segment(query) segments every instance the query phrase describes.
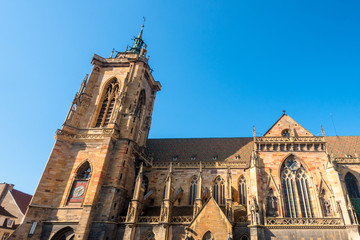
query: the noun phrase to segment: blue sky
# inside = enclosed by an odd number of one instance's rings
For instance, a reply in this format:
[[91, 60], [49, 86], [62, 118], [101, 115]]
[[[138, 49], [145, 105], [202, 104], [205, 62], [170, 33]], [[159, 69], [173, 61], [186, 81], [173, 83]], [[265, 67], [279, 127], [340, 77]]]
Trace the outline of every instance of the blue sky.
[[256, 126], [257, 135], [262, 135], [281, 115], [283, 110], [315, 135], [319, 135], [321, 123], [327, 135], [360, 135], [360, 101], [359, 91], [360, 69], [360, 1], [304, 1], [294, 0], [264, 1], [91, 1], [18, 1], [4, 1], [0, 10], [0, 51], [1, 81], [0, 96], [1, 116], [0, 120], [1, 182], [13, 183], [17, 189], [30, 193], [34, 192], [54, 143], [54, 133], [62, 124], [75, 94], [83, 78], [91, 69], [90, 61], [94, 53], [107, 58], [113, 48], [120, 52], [132, 43], [131, 38], [139, 32], [143, 16], [147, 17], [144, 34], [154, 78], [162, 83], [163, 89], [157, 95], [150, 134], [152, 138], [234, 137], [247, 137], [252, 135], [252, 125]]

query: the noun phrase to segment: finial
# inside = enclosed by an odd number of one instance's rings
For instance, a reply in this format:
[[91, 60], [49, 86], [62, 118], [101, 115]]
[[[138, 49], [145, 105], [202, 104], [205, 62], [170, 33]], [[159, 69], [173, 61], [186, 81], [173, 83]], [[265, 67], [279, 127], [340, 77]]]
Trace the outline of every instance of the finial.
[[200, 160], [199, 172], [202, 173], [202, 164]]
[[143, 172], [143, 161], [140, 166], [139, 173], [140, 174], [144, 173]]
[[321, 126], [322, 135], [325, 137], [325, 132], [322, 125]]
[[170, 162], [169, 171], [169, 173], [172, 173], [173, 171], [173, 167], [172, 162]]
[[256, 137], [255, 126], [254, 124], [253, 126], [253, 137], [255, 138]]
[[110, 57], [111, 59], [113, 56], [113, 54], [115, 50], [113, 47]]
[[283, 115], [286, 115], [286, 110], [283, 110]]

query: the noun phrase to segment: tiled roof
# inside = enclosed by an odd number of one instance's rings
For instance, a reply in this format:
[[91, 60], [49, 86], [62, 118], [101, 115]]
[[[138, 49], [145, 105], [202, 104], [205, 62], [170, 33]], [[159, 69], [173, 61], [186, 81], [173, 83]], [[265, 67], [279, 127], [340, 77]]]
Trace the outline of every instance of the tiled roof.
[[[174, 161], [174, 157], [176, 157], [176, 161], [185, 162], [200, 162], [198, 161], [207, 162], [214, 161], [213, 157], [217, 156], [216, 161], [230, 161], [235, 160], [235, 156], [240, 155], [240, 161], [250, 161], [251, 152], [253, 147], [253, 138], [248, 137], [246, 138], [194, 138], [172, 139], [149, 139], [147, 143], [147, 153], [149, 156], [153, 156], [155, 162], [167, 162]], [[356, 152], [360, 157], [360, 136], [329, 136], [325, 137], [327, 144], [329, 153], [333, 153], [334, 157], [345, 157], [345, 154], [355, 157]]]
[[8, 217], [16, 218], [16, 217], [7, 211], [4, 207], [0, 206], [0, 215]]
[[[176, 161], [187, 162], [197, 162], [201, 161], [204, 162], [232, 160], [246, 161], [250, 160], [251, 153], [253, 146], [253, 138], [190, 138], [186, 139], [149, 139], [147, 143], [147, 154], [154, 157], [154, 162], [166, 162], [173, 161], [176, 156]], [[238, 154], [241, 159], [234, 159]], [[212, 158], [216, 155], [216, 159]]]
[[25, 214], [28, 206], [29, 205], [32, 198], [32, 196], [23, 192], [19, 191], [15, 189], [13, 189], [12, 188], [11, 193], [17, 204], [23, 214]]
[[345, 155], [350, 155], [355, 158], [355, 153], [357, 153], [359, 157], [360, 155], [360, 136], [328, 136], [330, 137], [325, 137], [327, 143], [328, 151], [328, 152], [333, 154], [335, 158], [346, 157]]

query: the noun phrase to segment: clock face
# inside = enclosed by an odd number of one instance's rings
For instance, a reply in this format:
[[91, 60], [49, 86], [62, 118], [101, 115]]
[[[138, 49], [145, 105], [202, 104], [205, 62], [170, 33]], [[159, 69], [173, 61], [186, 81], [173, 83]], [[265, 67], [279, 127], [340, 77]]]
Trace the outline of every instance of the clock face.
[[84, 186], [78, 186], [74, 189], [73, 196], [74, 197], [80, 197], [84, 194], [85, 190]]
[[286, 164], [286, 165], [290, 170], [295, 171], [299, 169], [300, 167], [300, 166], [299, 162], [294, 159], [291, 159], [287, 161]]

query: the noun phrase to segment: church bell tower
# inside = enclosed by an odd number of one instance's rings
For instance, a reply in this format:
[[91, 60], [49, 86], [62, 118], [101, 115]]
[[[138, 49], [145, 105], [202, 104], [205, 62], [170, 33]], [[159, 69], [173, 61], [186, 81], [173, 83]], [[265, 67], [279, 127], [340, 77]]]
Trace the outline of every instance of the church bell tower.
[[86, 76], [74, 98], [62, 128], [57, 131], [55, 137], [56, 141], [23, 223], [9, 239], [102, 239], [107, 240], [114, 239], [117, 234], [117, 224], [121, 216], [126, 215], [127, 207], [132, 196], [138, 164], [139, 161], [147, 161], [144, 152], [151, 124], [152, 112], [156, 94], [161, 88], [161, 84], [153, 79], [152, 70], [148, 64], [147, 50], [142, 37], [143, 31], [143, 26], [139, 35], [135, 37], [133, 46], [128, 50], [111, 54], [110, 58], [104, 58], [95, 54], [91, 62], [93, 66], [91, 73]]

